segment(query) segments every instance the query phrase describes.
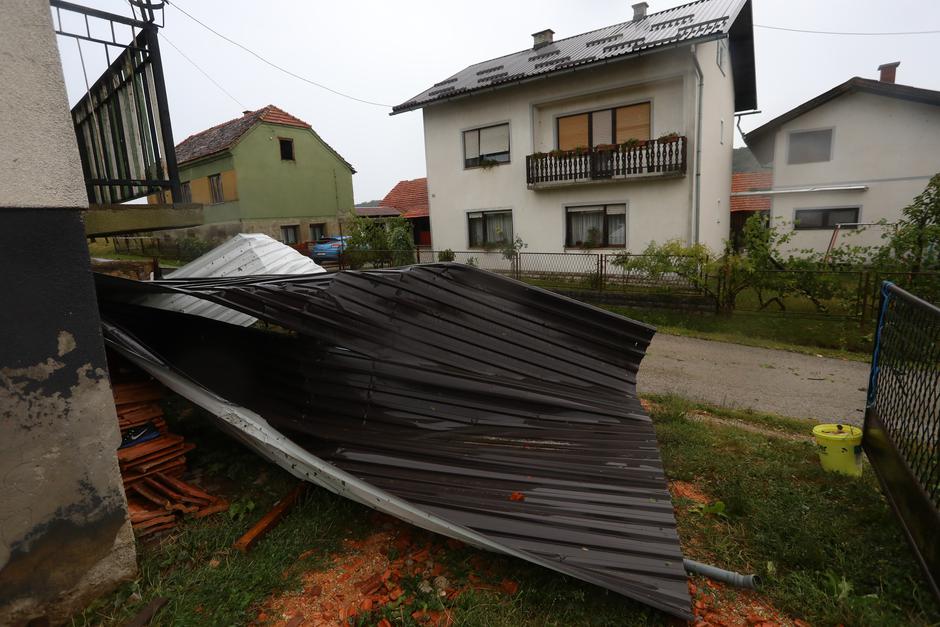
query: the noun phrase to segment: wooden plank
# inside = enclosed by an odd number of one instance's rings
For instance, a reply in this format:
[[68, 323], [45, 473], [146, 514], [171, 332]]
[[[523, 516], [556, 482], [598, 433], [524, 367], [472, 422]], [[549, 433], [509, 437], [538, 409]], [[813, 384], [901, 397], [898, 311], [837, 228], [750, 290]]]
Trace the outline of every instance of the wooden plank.
[[193, 515], [194, 518], [202, 518], [217, 513], [223, 512], [228, 510], [230, 504], [226, 500], [219, 498], [212, 504], [207, 507], [200, 510]]
[[240, 538], [232, 545], [237, 549], [246, 553], [250, 548], [278, 523], [285, 514], [297, 501], [306, 489], [306, 483], [302, 483], [297, 486], [287, 495], [278, 501], [272, 509], [266, 514]]
[[169, 599], [165, 597], [157, 597], [152, 600], [133, 617], [124, 627], [145, 627], [150, 624], [153, 619], [158, 612], [167, 603]]
[[186, 493], [197, 498], [204, 499], [211, 502], [216, 499], [213, 496], [201, 490], [190, 484], [174, 478], [163, 476], [162, 479], [166, 480], [171, 485], [177, 489], [177, 491]]
[[127, 463], [165, 448], [173, 446], [183, 441], [182, 436], [168, 434], [157, 438], [118, 450], [117, 455], [119, 462]]

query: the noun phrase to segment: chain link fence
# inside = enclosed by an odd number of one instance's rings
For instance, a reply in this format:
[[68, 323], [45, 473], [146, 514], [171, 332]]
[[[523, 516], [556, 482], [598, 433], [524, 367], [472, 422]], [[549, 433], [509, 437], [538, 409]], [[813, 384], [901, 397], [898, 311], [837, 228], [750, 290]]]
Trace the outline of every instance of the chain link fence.
[[897, 514], [935, 592], [940, 597], [940, 461], [940, 309], [888, 281], [883, 284], [873, 355], [864, 428], [863, 445], [888, 499]]

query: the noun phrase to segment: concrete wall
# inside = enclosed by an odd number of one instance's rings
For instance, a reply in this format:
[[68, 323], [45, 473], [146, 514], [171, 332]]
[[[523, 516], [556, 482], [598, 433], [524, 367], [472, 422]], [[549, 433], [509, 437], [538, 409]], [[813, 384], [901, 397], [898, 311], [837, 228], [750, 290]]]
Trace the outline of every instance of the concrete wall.
[[4, 298], [0, 322], [0, 478], [0, 624], [16, 624], [45, 616], [54, 624], [136, 572], [134, 545], [115, 454], [120, 438], [106, 367], [86, 243], [79, 211], [87, 202], [48, 5], [45, 0], [7, 0], [0, 4], [0, 157], [0, 291]]
[[[774, 189], [781, 190], [810, 186], [851, 185], [867, 185], [869, 190], [781, 194], [773, 197], [771, 214], [776, 223], [792, 229], [795, 210], [802, 209], [851, 206], [860, 208], [859, 222], [898, 221], [902, 211], [926, 186], [931, 176], [940, 171], [940, 107], [867, 93], [854, 93], [839, 97], [781, 126], [773, 140]], [[787, 159], [789, 133], [794, 131], [833, 128], [831, 161], [789, 165]], [[828, 230], [796, 230], [790, 246], [792, 250], [807, 248], [824, 251], [828, 246], [833, 231]], [[860, 233], [848, 232], [839, 239], [842, 244], [863, 245], [879, 245], [885, 228], [875, 227]]]
[[[627, 250], [639, 253], [650, 241], [693, 240], [692, 212], [695, 97], [695, 84], [689, 48], [680, 48], [435, 105], [423, 109], [431, 224], [435, 249], [467, 250], [469, 246], [467, 212], [480, 210], [513, 209], [513, 231], [527, 243], [529, 252], [561, 252], [565, 250], [565, 206], [601, 203], [625, 203], [627, 207]], [[689, 173], [681, 178], [641, 181], [609, 182], [531, 191], [526, 186], [525, 156], [534, 152], [555, 148], [555, 119], [560, 115], [648, 100], [652, 102], [651, 137], [674, 131], [689, 138]], [[716, 225], [702, 231], [705, 243], [718, 247], [728, 228], [714, 212], [727, 210], [731, 171], [731, 127], [733, 108], [730, 71], [722, 78], [716, 67], [706, 78], [706, 97], [714, 100], [704, 113], [716, 122], [707, 130], [706, 140], [718, 144], [718, 117], [726, 118], [725, 144], [706, 153], [711, 162], [702, 174], [722, 179], [704, 189], [711, 203], [703, 210]], [[464, 169], [462, 131], [503, 122], [510, 123], [510, 163], [487, 168]], [[700, 46], [703, 60], [711, 54], [714, 67], [714, 43]]]

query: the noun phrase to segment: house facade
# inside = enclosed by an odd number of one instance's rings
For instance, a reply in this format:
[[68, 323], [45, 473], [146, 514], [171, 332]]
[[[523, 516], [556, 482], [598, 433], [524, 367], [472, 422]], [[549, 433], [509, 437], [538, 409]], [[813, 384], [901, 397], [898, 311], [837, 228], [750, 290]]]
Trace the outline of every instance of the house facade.
[[497, 248], [518, 237], [536, 252], [595, 251], [641, 251], [649, 242], [675, 239], [720, 247], [728, 232], [733, 113], [755, 107], [752, 27], [749, 1], [704, 0], [659, 13], [647, 14], [645, 2], [634, 6], [634, 20], [555, 42], [551, 30], [534, 34], [533, 48], [468, 67], [395, 108], [394, 113], [423, 108], [431, 228], [435, 249], [470, 250]]
[[883, 221], [890, 225], [900, 219], [902, 210], [925, 188], [931, 176], [940, 171], [940, 92], [895, 84], [897, 62], [880, 66], [880, 80], [855, 77], [746, 134], [746, 141], [760, 162], [773, 166], [773, 186], [763, 194], [770, 197], [769, 213], [775, 224], [794, 231], [789, 250], [812, 249], [823, 253], [832, 245], [879, 245], [890, 226], [865, 226]]
[[[185, 234], [216, 241], [226, 239], [238, 233], [263, 233], [288, 244], [314, 241], [323, 235], [340, 235], [339, 219], [351, 212], [353, 205], [352, 175], [356, 171], [305, 122], [271, 105], [255, 111], [246, 111], [243, 116], [190, 136], [176, 147], [184, 202], [204, 204], [204, 226], [185, 230]], [[161, 201], [156, 195], [149, 198], [153, 204]]]

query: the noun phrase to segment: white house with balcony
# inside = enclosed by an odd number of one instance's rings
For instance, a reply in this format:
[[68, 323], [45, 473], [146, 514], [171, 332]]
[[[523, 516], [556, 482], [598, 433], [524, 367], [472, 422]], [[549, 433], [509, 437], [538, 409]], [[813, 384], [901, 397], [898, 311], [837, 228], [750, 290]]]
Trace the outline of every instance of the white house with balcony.
[[556, 41], [552, 30], [537, 32], [529, 49], [472, 65], [394, 108], [393, 115], [423, 108], [431, 226], [435, 248], [459, 251], [497, 248], [519, 236], [531, 251], [640, 252], [651, 241], [680, 240], [720, 248], [728, 232], [734, 114], [756, 107], [754, 58], [750, 0], [702, 0], [661, 12], [648, 14], [646, 2], [633, 5], [633, 20]]
[[895, 83], [898, 62], [881, 65], [879, 80], [855, 77], [786, 112], [746, 134], [744, 138], [759, 162], [773, 166], [773, 187], [769, 190], [736, 194], [760, 194], [771, 197], [770, 215], [774, 223], [794, 232], [788, 247], [792, 250], [809, 249], [820, 251], [847, 244], [869, 246], [883, 244], [882, 238], [901, 217], [901, 212], [926, 186], [931, 176], [940, 172], [940, 92]]

